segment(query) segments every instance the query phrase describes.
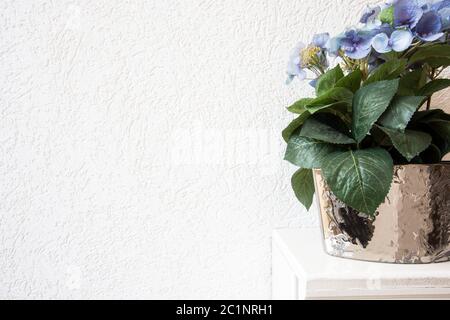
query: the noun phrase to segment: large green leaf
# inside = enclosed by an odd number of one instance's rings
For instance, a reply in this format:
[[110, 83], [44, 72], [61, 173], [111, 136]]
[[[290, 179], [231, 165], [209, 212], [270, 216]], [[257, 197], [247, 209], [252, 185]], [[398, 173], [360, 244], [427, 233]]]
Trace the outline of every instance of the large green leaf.
[[348, 136], [349, 131], [346, 126], [344, 122], [338, 117], [331, 114], [323, 113], [319, 113], [313, 115], [305, 121], [303, 125], [301, 130], [300, 135], [306, 137], [335, 144], [352, 144], [356, 141]]
[[398, 95], [405, 96], [412, 96], [416, 95], [419, 90], [426, 84], [427, 79], [427, 74], [424, 69], [417, 69], [407, 73], [400, 78], [400, 82], [398, 91]]
[[419, 131], [410, 130], [406, 130], [403, 132], [382, 127], [380, 127], [390, 138], [395, 148], [409, 161], [411, 160], [429, 147], [432, 141], [432, 137], [427, 133]]
[[360, 88], [361, 84], [362, 77], [362, 73], [360, 69], [357, 69], [339, 80], [336, 82], [335, 87], [342, 87], [347, 89], [353, 92], [353, 93], [357, 91]]
[[432, 110], [420, 111], [415, 113], [411, 121], [411, 127], [415, 129], [424, 130], [428, 133], [433, 137], [433, 142], [440, 150], [443, 157], [450, 151], [450, 115], [439, 109], [434, 109]]
[[336, 67], [328, 71], [324, 74], [319, 77], [315, 87], [317, 96], [321, 95], [327, 91], [333, 88], [338, 80], [344, 77], [341, 67], [338, 64]]
[[385, 111], [389, 105], [398, 88], [399, 80], [394, 80], [380, 81], [368, 85], [358, 90], [353, 99], [353, 117], [352, 125], [353, 137], [359, 142], [363, 140], [363, 139], [370, 130], [372, 126]]
[[438, 79], [431, 81], [424, 86], [420, 91], [420, 95], [426, 96], [430, 96], [433, 94], [450, 86], [450, 79]]
[[378, 81], [387, 80], [392, 80], [400, 76], [400, 74], [404, 71], [406, 67], [407, 61], [406, 59], [393, 59], [382, 64], [373, 71], [372, 72], [369, 77], [364, 83], [364, 86]]
[[409, 65], [420, 63], [427, 63], [435, 68], [442, 66], [448, 66], [450, 63], [450, 45], [446, 44], [436, 44], [438, 45], [429, 46], [420, 48], [413, 54], [409, 60]]
[[411, 123], [421, 123], [421, 122], [425, 123], [429, 121], [436, 120], [443, 120], [450, 121], [450, 115], [444, 112], [443, 110], [439, 109], [433, 109], [429, 110], [419, 111], [415, 113], [411, 120]]
[[320, 168], [322, 164], [323, 158], [330, 153], [340, 149], [338, 146], [306, 137], [302, 137], [298, 132], [295, 132], [288, 141], [288, 145], [286, 150], [285, 159], [295, 165], [304, 168]]
[[341, 105], [351, 105], [353, 96], [353, 93], [349, 90], [345, 88], [340, 87], [336, 87], [326, 92], [309, 103], [305, 107], [310, 113], [314, 113], [320, 110], [328, 108], [332, 106]]
[[287, 142], [291, 136], [296, 130], [302, 126], [304, 122], [311, 114], [307, 111], [306, 111], [301, 114], [288, 125], [288, 127], [283, 130], [282, 135], [283, 139]]
[[312, 204], [314, 194], [315, 190], [312, 170], [310, 169], [301, 168], [292, 176], [291, 183], [292, 187], [297, 198], [305, 207], [308, 211]]
[[385, 113], [380, 117], [379, 121], [384, 127], [397, 130], [404, 131], [404, 130], [411, 119], [413, 115], [423, 103], [426, 97], [418, 96], [405, 96], [403, 97], [398, 97], [394, 98]]
[[298, 114], [301, 114], [306, 111], [305, 107], [306, 105], [314, 100], [314, 98], [304, 98], [294, 103], [294, 104], [287, 108], [290, 112]]
[[428, 148], [419, 155], [421, 162], [424, 163], [430, 164], [431, 163], [439, 163], [442, 159], [442, 153], [440, 149], [437, 145], [433, 144], [431, 144]]
[[354, 151], [353, 150], [337, 152], [328, 155], [323, 162], [322, 171], [326, 181], [332, 191], [338, 198], [351, 207], [361, 212], [369, 215], [373, 215], [379, 206], [384, 200], [389, 191], [393, 175], [393, 162], [391, 157], [388, 152], [380, 148], [374, 148]]
[[447, 146], [443, 151], [445, 153], [449, 152], [448, 151], [448, 145], [450, 142], [450, 121], [444, 120], [431, 120], [426, 123], [429, 125], [433, 132], [435, 132], [440, 138], [446, 142]]

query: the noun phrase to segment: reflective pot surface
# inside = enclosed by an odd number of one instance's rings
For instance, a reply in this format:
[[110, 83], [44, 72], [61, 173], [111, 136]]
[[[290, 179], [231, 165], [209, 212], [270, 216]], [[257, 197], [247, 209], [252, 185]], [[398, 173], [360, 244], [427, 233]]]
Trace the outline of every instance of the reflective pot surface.
[[444, 162], [439, 164], [425, 165], [403, 165], [394, 167], [394, 176], [390, 191], [373, 218], [359, 212], [347, 206], [335, 197], [328, 187], [323, 178], [320, 170], [314, 170], [314, 177], [322, 224], [325, 250], [328, 254], [339, 257], [370, 261], [393, 263], [406, 263], [415, 264], [450, 261], [450, 162]]

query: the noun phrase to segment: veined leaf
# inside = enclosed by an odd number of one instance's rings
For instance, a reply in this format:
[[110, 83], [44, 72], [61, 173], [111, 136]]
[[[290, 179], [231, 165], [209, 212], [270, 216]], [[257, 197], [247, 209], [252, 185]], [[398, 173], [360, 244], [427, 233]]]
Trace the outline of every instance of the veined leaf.
[[388, 152], [380, 148], [373, 148], [371, 149], [342, 151], [333, 153], [328, 155], [323, 162], [322, 172], [328, 185], [333, 193], [344, 203], [357, 210], [368, 215], [373, 215], [379, 206], [384, 200], [389, 191], [393, 175], [393, 162], [391, 157]]
[[312, 106], [308, 106], [307, 109], [311, 114], [318, 113], [316, 112], [332, 109], [339, 110], [343, 110], [347, 111], [349, 109], [349, 105], [347, 103], [341, 102], [335, 102], [333, 103], [332, 103], [324, 105]]
[[444, 112], [443, 110], [439, 109], [433, 109], [429, 110], [419, 111], [414, 114], [411, 120], [411, 123], [417, 123], [421, 122], [425, 123], [429, 121], [436, 120], [443, 120], [450, 121], [450, 115]]
[[428, 163], [426, 164], [435, 163], [439, 163], [442, 159], [442, 154], [440, 148], [434, 144], [431, 144], [428, 148], [419, 155], [423, 163]]
[[325, 142], [305, 137], [299, 136], [301, 135], [297, 132], [292, 135], [288, 142], [288, 145], [286, 150], [285, 159], [286, 160], [297, 166], [310, 169], [315, 168], [320, 168], [322, 164], [323, 158], [330, 153], [340, 149], [339, 147]]
[[444, 138], [449, 141], [450, 141], [450, 121], [442, 120], [431, 120], [426, 123], [429, 124], [433, 131], [434, 131], [439, 134], [442, 138]]
[[431, 81], [424, 86], [420, 91], [420, 95], [426, 96], [430, 96], [433, 94], [450, 86], [450, 79], [438, 79]]
[[315, 191], [313, 174], [311, 169], [300, 168], [292, 177], [291, 182], [292, 187], [297, 198], [305, 207], [308, 211], [312, 204], [313, 198]]
[[360, 143], [370, 130], [372, 126], [385, 111], [389, 105], [398, 88], [399, 80], [391, 80], [375, 82], [363, 87], [357, 91], [353, 99], [353, 114], [352, 125], [353, 137]]
[[290, 123], [287, 128], [283, 129], [282, 136], [287, 143], [289, 139], [294, 132], [303, 125], [304, 121], [311, 115], [308, 111], [305, 111], [299, 116]]
[[352, 144], [357, 142], [353, 139], [348, 136], [349, 131], [347, 128], [345, 123], [338, 117], [331, 114], [323, 113], [319, 113], [313, 115], [305, 121], [300, 132], [300, 135], [306, 137], [335, 144]]
[[315, 99], [313, 98], [303, 98], [305, 99], [300, 99], [300, 100], [294, 103], [294, 104], [287, 108], [287, 110], [293, 113], [300, 114], [301, 114], [306, 111], [305, 106], [309, 103]]
[[398, 92], [397, 94], [403, 96], [414, 96], [426, 83], [427, 79], [427, 75], [424, 69], [418, 69], [405, 74], [401, 77]]
[[420, 62], [424, 62], [429, 64], [433, 67], [446, 66], [450, 61], [450, 45], [444, 44], [439, 44], [431, 46], [419, 48], [416, 53], [412, 55], [409, 61], [409, 66]]
[[338, 64], [337, 66], [319, 77], [316, 84], [316, 92], [317, 96], [319, 96], [323, 94], [327, 91], [333, 88], [338, 80], [344, 77], [341, 67]]
[[379, 122], [381, 124], [386, 128], [404, 131], [404, 130], [411, 119], [413, 115], [423, 103], [427, 97], [419, 96], [405, 96], [403, 97], [398, 97], [394, 98], [385, 113], [380, 117]]
[[403, 132], [382, 127], [380, 127], [390, 138], [395, 148], [409, 161], [411, 160], [429, 147], [432, 141], [432, 137], [427, 133], [419, 131], [410, 130], [406, 130]]
[[368, 79], [364, 82], [364, 86], [378, 81], [387, 80], [392, 80], [398, 78], [405, 69], [407, 64], [407, 59], [394, 59], [386, 62], [382, 64], [373, 71], [370, 75]]
[[327, 108], [336, 104], [342, 105], [343, 104], [347, 105], [351, 105], [353, 94], [350, 90], [340, 87], [336, 87], [326, 92], [309, 103], [305, 107], [310, 113], [314, 113], [325, 108]]
[[353, 92], [354, 93], [360, 88], [361, 84], [362, 77], [362, 73], [360, 69], [357, 69], [339, 80], [336, 82], [335, 87], [342, 87], [347, 89]]

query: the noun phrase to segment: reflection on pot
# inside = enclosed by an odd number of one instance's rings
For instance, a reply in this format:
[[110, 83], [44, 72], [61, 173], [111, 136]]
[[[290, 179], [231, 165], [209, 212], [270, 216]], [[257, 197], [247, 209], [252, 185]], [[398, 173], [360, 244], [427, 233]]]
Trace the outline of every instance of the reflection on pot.
[[374, 217], [372, 218], [349, 207], [335, 197], [328, 187], [321, 174], [321, 170], [314, 170], [314, 175], [324, 238], [325, 251], [330, 255], [347, 258], [371, 261], [395, 263], [426, 263], [448, 261], [450, 257], [450, 163], [446, 162], [440, 164], [424, 165], [412, 165], [394, 166], [394, 177], [390, 191], [385, 201], [378, 209]]

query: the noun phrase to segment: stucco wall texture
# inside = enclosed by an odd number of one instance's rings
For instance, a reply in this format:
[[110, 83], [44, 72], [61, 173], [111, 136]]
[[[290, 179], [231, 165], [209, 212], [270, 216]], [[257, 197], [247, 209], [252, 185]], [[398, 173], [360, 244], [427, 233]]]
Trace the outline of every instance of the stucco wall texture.
[[271, 229], [278, 227], [314, 227], [317, 223], [315, 212], [307, 213], [295, 199], [290, 188], [290, 176], [295, 169], [281, 160], [285, 148], [279, 133], [292, 117], [283, 108], [311, 91], [308, 85], [296, 81], [289, 87], [284, 85], [286, 60], [290, 50], [299, 40], [308, 41], [314, 32], [337, 32], [358, 21], [357, 14], [368, 1], [278, 0], [247, 1], [187, 0], [114, 1], [110, 0], [36, 1], [2, 0], [0, 7], [0, 298], [87, 298], [270, 298], [271, 278]]

